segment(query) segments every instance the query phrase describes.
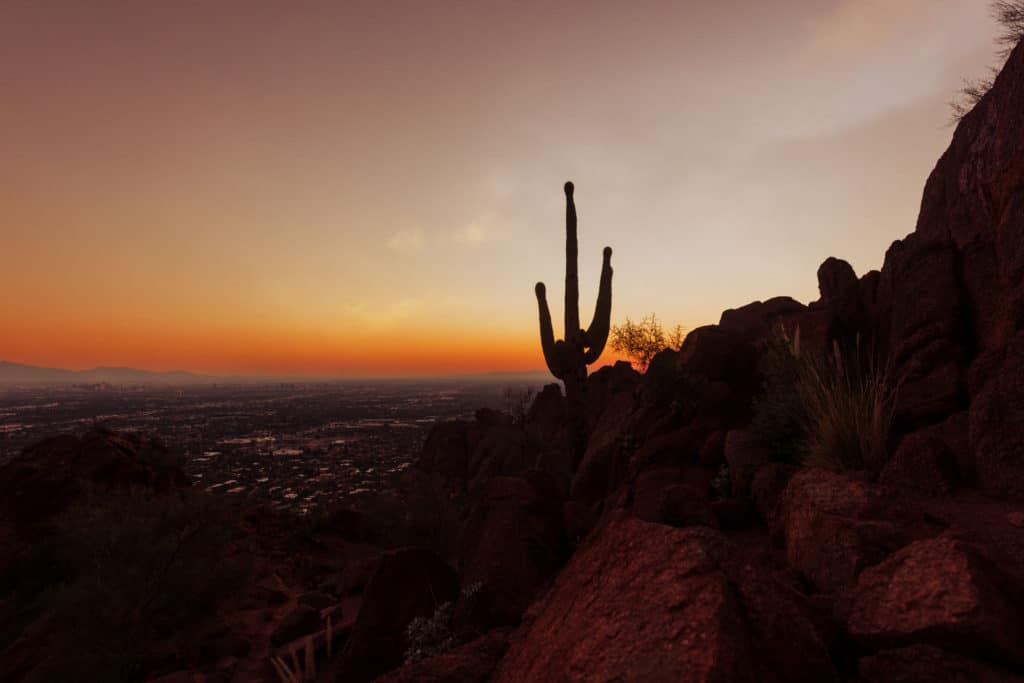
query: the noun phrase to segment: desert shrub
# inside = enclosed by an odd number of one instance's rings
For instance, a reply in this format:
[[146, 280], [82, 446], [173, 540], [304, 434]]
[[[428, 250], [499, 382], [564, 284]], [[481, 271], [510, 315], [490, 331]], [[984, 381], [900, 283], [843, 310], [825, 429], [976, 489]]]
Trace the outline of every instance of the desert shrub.
[[887, 454], [897, 388], [887, 370], [857, 344], [844, 353], [836, 343], [832, 353], [823, 357], [801, 351], [797, 335], [793, 340], [782, 337], [773, 342], [765, 358], [764, 370], [765, 380], [764, 391], [756, 401], [753, 428], [780, 460], [835, 470], [880, 470]]
[[[445, 602], [439, 606], [429, 618], [417, 617], [410, 622], [406, 630], [406, 638], [407, 648], [404, 656], [406, 665], [412, 663], [445, 653], [463, 642], [454, 631], [454, 616], [455, 606], [453, 602]], [[463, 600], [475, 600], [482, 589], [482, 583], [477, 582], [464, 587], [460, 595]]]
[[635, 323], [629, 318], [621, 325], [612, 325], [610, 343], [612, 350], [625, 354], [639, 370], [645, 371], [656, 354], [666, 349], [679, 350], [685, 337], [684, 327], [677, 325], [666, 333], [661, 322], [653, 312]]
[[798, 337], [793, 341], [781, 333], [770, 339], [761, 360], [761, 372], [763, 376], [763, 386], [760, 395], [754, 400], [752, 428], [764, 444], [771, 449], [776, 459], [783, 462], [799, 463], [804, 457], [804, 440], [808, 419], [808, 407], [801, 398], [798, 387], [802, 366], [821, 361], [800, 353]]
[[60, 579], [40, 592], [36, 602], [40, 612], [52, 615], [44, 646], [48, 656], [33, 671], [29, 680], [138, 680], [153, 670], [179, 668], [195, 659], [217, 604], [240, 586], [247, 569], [247, 554], [240, 545], [234, 516], [220, 499], [200, 494], [158, 495], [147, 489], [132, 488], [118, 491], [91, 489], [56, 520], [56, 532], [46, 545]]
[[993, 18], [1000, 26], [1000, 32], [995, 39], [998, 47], [997, 55], [1000, 67], [989, 67], [989, 73], [985, 76], [973, 79], [963, 79], [961, 88], [950, 103], [952, 112], [951, 123], [958, 123], [991, 89], [1000, 70], [1012, 51], [1024, 38], [1024, 0], [994, 0], [990, 5], [990, 12]]

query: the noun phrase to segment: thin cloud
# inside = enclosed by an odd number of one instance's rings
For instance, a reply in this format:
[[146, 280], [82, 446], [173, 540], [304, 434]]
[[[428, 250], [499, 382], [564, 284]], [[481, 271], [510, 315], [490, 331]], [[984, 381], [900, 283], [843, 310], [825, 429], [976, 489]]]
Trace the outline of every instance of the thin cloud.
[[418, 228], [414, 228], [400, 231], [392, 235], [387, 242], [387, 247], [392, 250], [400, 252], [412, 252], [422, 250], [426, 244], [426, 238], [422, 229]]

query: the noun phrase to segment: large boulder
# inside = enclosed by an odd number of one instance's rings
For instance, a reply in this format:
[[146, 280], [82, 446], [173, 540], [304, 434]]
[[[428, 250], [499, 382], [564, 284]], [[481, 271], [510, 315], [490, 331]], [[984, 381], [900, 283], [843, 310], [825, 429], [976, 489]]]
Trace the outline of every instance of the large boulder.
[[755, 472], [764, 465], [768, 464], [771, 458], [771, 453], [754, 433], [748, 430], [738, 430], [731, 430], [726, 434], [724, 444], [724, 459], [728, 469], [732, 496], [747, 496], [750, 492], [750, 488]]
[[789, 297], [776, 297], [765, 301], [757, 301], [735, 309], [729, 309], [723, 312], [720, 318], [719, 327], [725, 330], [739, 333], [752, 340], [759, 345], [776, 333], [776, 327], [790, 321], [795, 314], [803, 313], [806, 309], [804, 305]]
[[562, 502], [552, 482], [546, 482], [544, 473], [534, 472], [527, 478], [498, 477], [488, 482], [479, 493], [461, 530], [459, 544], [459, 561], [463, 586], [480, 585], [472, 599], [460, 602], [456, 618], [479, 632], [500, 625], [515, 625], [532, 601], [538, 589], [557, 569], [564, 560], [566, 549]]
[[499, 665], [494, 681], [576, 681], [589, 680], [644, 681], [833, 681], [838, 679], [818, 632], [784, 588], [740, 559], [732, 545], [717, 531], [702, 527], [681, 530], [631, 519], [612, 521], [580, 548], [542, 602], [530, 611], [537, 615]]
[[709, 504], [709, 490], [706, 473], [694, 466], [686, 469], [672, 468], [658, 468], [645, 471], [638, 475], [632, 485], [632, 508], [635, 515], [641, 520], [679, 527], [701, 525], [717, 527], [718, 523]]
[[949, 536], [914, 542], [880, 564], [865, 570], [860, 576], [853, 592], [847, 620], [847, 629], [853, 640], [868, 648], [899, 647], [921, 642], [971, 656], [1024, 666], [1024, 629], [1020, 608], [1003, 590], [1004, 576], [968, 544]]
[[678, 354], [678, 363], [680, 367], [693, 374], [709, 380], [721, 380], [732, 385], [747, 386], [751, 381], [756, 365], [757, 357], [756, 350], [746, 335], [729, 328], [724, 328], [717, 325], [708, 325], [694, 329], [688, 334]]
[[406, 628], [416, 617], [429, 618], [442, 604], [454, 601], [458, 594], [459, 586], [456, 572], [438, 556], [430, 551], [417, 549], [404, 549], [383, 555], [365, 589], [359, 611], [348, 640], [341, 655], [339, 666], [342, 679], [356, 683], [368, 682], [401, 664], [406, 646]]
[[786, 486], [775, 517], [776, 532], [783, 535], [788, 563], [823, 592], [831, 592], [853, 584], [862, 570], [881, 561], [911, 540], [906, 525], [906, 513], [879, 486], [826, 470], [808, 469], [797, 473]]
[[955, 455], [943, 439], [935, 434], [927, 431], [921, 431], [906, 436], [879, 474], [879, 482], [886, 485], [927, 495], [938, 496], [948, 494], [954, 488], [957, 478], [957, 464]]

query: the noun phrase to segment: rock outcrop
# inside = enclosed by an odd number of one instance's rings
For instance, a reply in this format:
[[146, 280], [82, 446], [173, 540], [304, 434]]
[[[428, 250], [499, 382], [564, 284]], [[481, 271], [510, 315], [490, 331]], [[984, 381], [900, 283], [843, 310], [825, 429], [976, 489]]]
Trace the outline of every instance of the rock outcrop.
[[545, 599], [537, 607], [536, 616], [499, 665], [496, 682], [607, 680], [640, 681], [820, 681], [839, 680], [820, 636], [799, 607], [771, 579], [738, 559], [729, 542], [715, 530], [700, 528], [683, 530], [632, 520], [611, 523], [579, 549]]

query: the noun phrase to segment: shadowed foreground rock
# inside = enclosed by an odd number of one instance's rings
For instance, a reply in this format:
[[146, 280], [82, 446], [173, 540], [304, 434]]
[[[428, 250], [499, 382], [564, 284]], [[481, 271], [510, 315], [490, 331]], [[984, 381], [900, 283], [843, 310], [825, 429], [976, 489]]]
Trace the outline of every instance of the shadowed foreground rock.
[[951, 538], [937, 538], [913, 543], [877, 566], [865, 570], [858, 581], [848, 621], [848, 630], [852, 638], [868, 646], [900, 646], [922, 641], [945, 649], [1022, 666], [1024, 662], [1024, 629], [1019, 608], [1002, 589], [1005, 579], [969, 545]]
[[508, 630], [497, 630], [443, 654], [405, 666], [377, 679], [375, 683], [483, 683], [488, 680], [497, 663], [508, 648]]
[[375, 573], [365, 589], [360, 610], [348, 641], [343, 652], [340, 667], [341, 681], [367, 682], [401, 664], [406, 646], [406, 627], [415, 617], [430, 617], [439, 606], [455, 599], [458, 593], [458, 579], [453, 570], [433, 552], [416, 549], [403, 549], [383, 556]]
[[536, 618], [502, 661], [494, 680], [504, 683], [515, 681], [642, 681], [646, 683], [688, 681], [830, 681], [838, 680], [818, 632], [781, 587], [737, 558], [729, 542], [718, 532], [704, 527], [684, 530], [634, 520], [611, 523], [581, 547], [537, 609]]

